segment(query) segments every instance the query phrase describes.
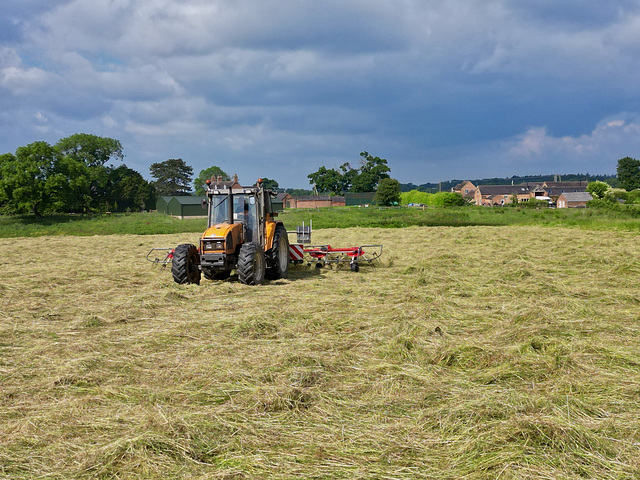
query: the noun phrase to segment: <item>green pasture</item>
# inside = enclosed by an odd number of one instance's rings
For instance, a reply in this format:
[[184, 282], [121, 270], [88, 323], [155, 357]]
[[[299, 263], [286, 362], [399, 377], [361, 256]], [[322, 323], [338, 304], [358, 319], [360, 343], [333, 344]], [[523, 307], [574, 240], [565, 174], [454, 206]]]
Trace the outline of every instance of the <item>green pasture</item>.
[[[606, 209], [541, 209], [500, 207], [490, 208], [470, 206], [466, 207], [382, 208], [372, 207], [356, 207], [286, 210], [278, 216], [290, 231], [299, 225], [312, 223], [314, 228], [348, 228], [359, 227], [382, 228], [398, 228], [412, 226], [500, 226], [533, 225], [574, 227], [592, 230], [607, 230], [640, 231], [640, 208], [621, 211]], [[38, 219], [32, 216], [0, 216], [0, 237], [22, 237], [52, 235], [71, 235], [138, 234], [144, 235], [189, 232], [198, 233], [205, 230], [206, 219], [189, 219], [181, 220], [159, 213], [133, 213], [129, 214], [90, 215], [53, 215]]]

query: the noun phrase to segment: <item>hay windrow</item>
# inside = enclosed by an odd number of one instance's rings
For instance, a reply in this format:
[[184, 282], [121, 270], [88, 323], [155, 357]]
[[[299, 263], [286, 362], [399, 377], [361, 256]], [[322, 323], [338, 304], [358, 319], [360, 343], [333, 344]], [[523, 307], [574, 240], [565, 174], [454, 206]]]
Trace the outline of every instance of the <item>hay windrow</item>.
[[0, 239], [0, 429], [0, 478], [28, 478], [632, 478], [640, 472], [640, 311], [638, 234], [535, 227], [412, 227], [403, 229], [331, 229], [314, 231], [314, 242], [338, 246], [367, 243], [384, 243], [384, 254], [377, 267], [363, 267], [358, 275], [346, 269], [291, 268], [290, 278], [250, 288], [233, 280], [181, 286], [173, 283], [169, 273], [143, 260], [150, 247], [192, 242], [198, 235], [59, 237]]

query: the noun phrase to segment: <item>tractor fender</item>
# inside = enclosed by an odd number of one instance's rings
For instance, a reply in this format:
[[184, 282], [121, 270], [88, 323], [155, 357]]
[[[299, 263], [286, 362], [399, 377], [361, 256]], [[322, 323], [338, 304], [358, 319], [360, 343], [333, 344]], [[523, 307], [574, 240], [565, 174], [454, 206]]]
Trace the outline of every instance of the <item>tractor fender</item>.
[[275, 234], [276, 228], [279, 225], [283, 225], [283, 222], [279, 221], [277, 222], [267, 222], [265, 225], [265, 239], [264, 252], [269, 251], [273, 246], [273, 242]]

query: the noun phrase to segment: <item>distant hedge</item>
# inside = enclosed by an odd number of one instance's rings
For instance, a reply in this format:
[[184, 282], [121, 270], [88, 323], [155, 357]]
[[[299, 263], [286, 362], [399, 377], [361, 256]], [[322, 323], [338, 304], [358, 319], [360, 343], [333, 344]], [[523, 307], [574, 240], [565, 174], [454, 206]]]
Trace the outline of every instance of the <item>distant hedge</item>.
[[413, 190], [401, 193], [401, 205], [416, 204], [422, 204], [430, 206], [462, 206], [466, 204], [466, 202], [460, 193], [448, 192], [441, 192], [433, 194], [416, 190]]

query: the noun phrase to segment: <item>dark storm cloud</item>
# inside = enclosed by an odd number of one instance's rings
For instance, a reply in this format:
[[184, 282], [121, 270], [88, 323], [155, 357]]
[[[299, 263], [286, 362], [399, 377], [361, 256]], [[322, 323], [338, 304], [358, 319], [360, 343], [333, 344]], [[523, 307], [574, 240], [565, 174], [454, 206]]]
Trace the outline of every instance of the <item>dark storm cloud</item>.
[[565, 2], [498, 0], [487, 1], [349, 0], [320, 2], [284, 0], [241, 0], [234, 2], [206, 0], [74, 0], [53, 2], [41, 0], [15, 3], [0, 16], [5, 37], [0, 39], [0, 145], [6, 151], [39, 138], [49, 139], [87, 130], [122, 139], [130, 164], [144, 166], [171, 157], [183, 157], [197, 171], [216, 162], [246, 177], [266, 164], [275, 165], [282, 185], [305, 186], [307, 174], [323, 164], [331, 167], [355, 160], [362, 149], [389, 159], [393, 175], [403, 181], [424, 182], [439, 179], [543, 172], [552, 166], [555, 171], [613, 172], [618, 154], [633, 155], [638, 143], [640, 29], [639, 2], [626, 0]]

